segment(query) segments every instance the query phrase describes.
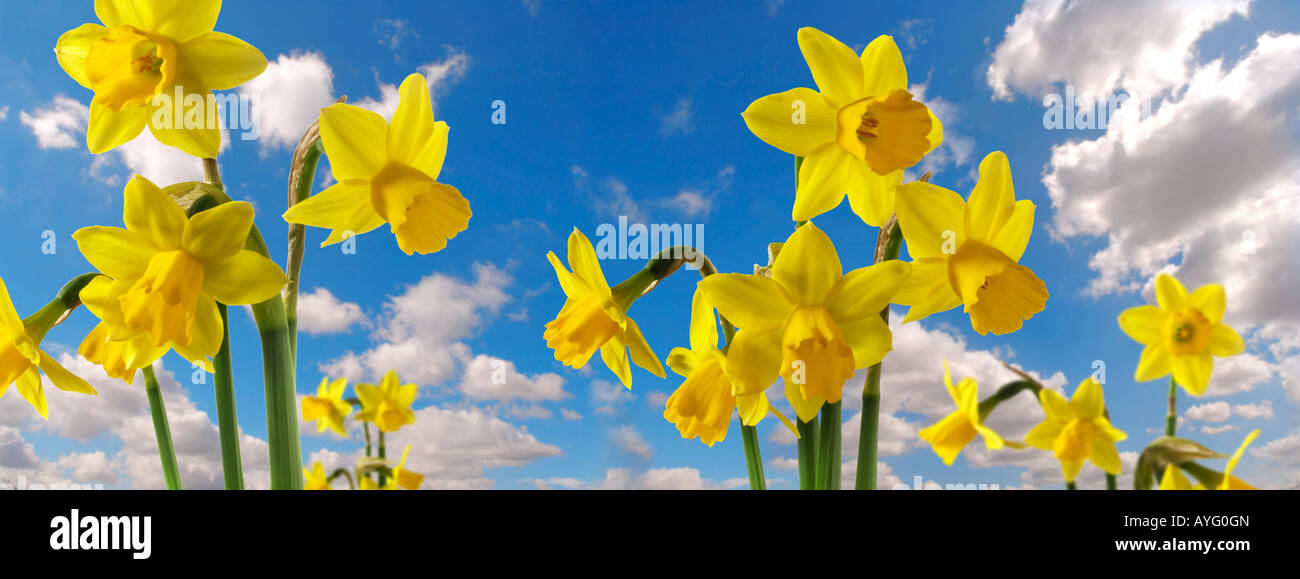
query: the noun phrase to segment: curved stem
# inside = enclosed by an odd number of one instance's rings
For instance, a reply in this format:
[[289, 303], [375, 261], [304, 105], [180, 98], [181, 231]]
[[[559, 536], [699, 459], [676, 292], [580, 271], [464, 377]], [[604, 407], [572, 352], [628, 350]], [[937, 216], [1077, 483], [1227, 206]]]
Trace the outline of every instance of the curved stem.
[[55, 326], [66, 320], [76, 308], [81, 306], [80, 291], [101, 274], [94, 272], [80, 275], [67, 282], [56, 295], [56, 297], [36, 312], [22, 320], [24, 330], [30, 339], [38, 343], [42, 341], [46, 333]]
[[[290, 174], [288, 204], [290, 208], [311, 196], [318, 162], [323, 150], [319, 135], [319, 123], [314, 123], [300, 141], [293, 158]], [[283, 291], [283, 297], [285, 302], [286, 318], [290, 333], [290, 345], [296, 359], [297, 325], [297, 310], [301, 269], [305, 250], [305, 226], [298, 224], [290, 224], [288, 238], [288, 259], [286, 265], [287, 284]]]
[[145, 366], [141, 371], [145, 379], [145, 385], [159, 453], [165, 483], [167, 490], [182, 490], [181, 481], [173, 442], [159, 385], [153, 370], [152, 366]]
[[356, 490], [356, 484], [350, 472], [344, 468], [337, 468], [327, 479], [327, 483], [340, 476], [347, 478], [350, 490]]
[[222, 461], [224, 483], [226, 490], [242, 490], [244, 486], [235, 399], [229, 337], [227, 305], [219, 304], [218, 309], [221, 318], [223, 330], [223, 339], [219, 351], [213, 358], [215, 372], [214, 379], [214, 388]]
[[982, 422], [999, 404], [1010, 399], [1022, 391], [1031, 391], [1036, 397], [1043, 387], [1038, 383], [1031, 380], [1019, 380], [1005, 384], [1001, 387], [993, 394], [978, 404], [979, 415]]

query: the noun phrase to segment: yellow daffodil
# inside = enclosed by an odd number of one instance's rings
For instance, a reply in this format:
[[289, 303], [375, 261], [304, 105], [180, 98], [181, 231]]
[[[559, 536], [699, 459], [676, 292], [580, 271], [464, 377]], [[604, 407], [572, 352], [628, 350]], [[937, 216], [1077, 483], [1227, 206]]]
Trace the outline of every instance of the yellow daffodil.
[[3, 279], [0, 279], [0, 396], [7, 392], [10, 386], [16, 384], [19, 393], [44, 419], [48, 419], [48, 406], [41, 377], [42, 372], [48, 377], [53, 385], [60, 390], [97, 396], [97, 391], [87, 383], [63, 367], [51, 356], [38, 348], [48, 327], [27, 326], [17, 313]]
[[[216, 304], [239, 305], [259, 303], [275, 296], [288, 281], [281, 269], [272, 260], [243, 247], [253, 222], [253, 207], [247, 202], [229, 202], [190, 217], [160, 189], [143, 177], [136, 176], [125, 187], [124, 228], [94, 226], [78, 230], [73, 236], [86, 259], [101, 272], [124, 285], [100, 283], [97, 290], [108, 296], [116, 294], [121, 318], [106, 305], [97, 314], [110, 325], [111, 339], [121, 341], [144, 335], [153, 347], [191, 348], [188, 356], [213, 356], [219, 348], [223, 332]], [[143, 366], [152, 354], [137, 353], [127, 368]]]
[[402, 457], [398, 465], [392, 469], [391, 476], [382, 487], [374, 480], [367, 476], [361, 478], [361, 490], [396, 490], [400, 489], [411, 490], [418, 490], [424, 479], [423, 475], [406, 470], [405, 466], [411, 446], [407, 445], [404, 449]]
[[631, 372], [628, 360], [659, 377], [666, 377], [662, 365], [646, 341], [637, 325], [626, 313], [636, 295], [620, 296], [613, 293], [602, 271], [593, 247], [588, 238], [575, 228], [568, 240], [568, 262], [572, 272], [566, 269], [553, 251], [547, 254], [567, 299], [556, 318], [546, 324], [543, 338], [554, 353], [555, 359], [572, 368], [582, 368], [598, 349], [606, 366], [615, 373], [627, 388], [631, 389]]
[[717, 346], [719, 336], [713, 307], [709, 304], [702, 291], [697, 290], [693, 299], [692, 314], [690, 326], [690, 348], [674, 348], [667, 359], [668, 366], [686, 379], [667, 400], [663, 418], [675, 425], [684, 439], [698, 438], [708, 446], [725, 439], [728, 430], [733, 409], [739, 410], [742, 423], [748, 426], [755, 426], [765, 417], [769, 410], [777, 415], [797, 435], [797, 431], [784, 416], [771, 407], [765, 393], [761, 392], [738, 396], [733, 394], [734, 387], [726, 372], [726, 356]]
[[196, 320], [194, 338], [187, 346], [170, 341], [159, 347], [152, 342], [147, 332], [129, 330], [126, 325], [120, 298], [136, 283], [130, 279], [114, 280], [105, 276], [98, 276], [79, 292], [83, 305], [101, 320], [81, 342], [77, 352], [92, 363], [102, 366], [108, 376], [132, 383], [138, 369], [151, 365], [169, 351], [174, 350], [183, 357], [210, 372], [215, 371], [210, 358], [219, 348], [222, 335], [220, 317], [217, 308], [198, 307], [195, 315], [210, 316]]
[[1016, 200], [1008, 160], [1002, 152], [994, 152], [985, 157], [979, 166], [979, 179], [967, 203], [953, 191], [921, 181], [900, 186], [897, 198], [898, 221], [912, 258], [913, 275], [894, 301], [910, 308], [903, 322], [915, 321], [963, 304], [976, 333], [1004, 335], [1019, 330], [1023, 322], [1044, 309], [1048, 296], [1045, 283], [1030, 269], [1018, 263], [1026, 248], [1033, 229], [1035, 206], [1030, 200]]
[[[232, 89], [261, 74], [268, 65], [263, 53], [236, 37], [213, 31], [221, 8], [221, 0], [95, 0], [95, 13], [103, 24], [86, 23], [60, 36], [55, 49], [59, 64], [70, 77], [95, 93], [90, 108], [86, 142], [91, 153], [104, 153], [139, 136], [147, 125], [158, 141], [200, 158], [217, 157], [221, 139], [212, 91]], [[174, 103], [160, 98], [155, 108], [155, 97], [180, 100]]]
[[892, 333], [879, 315], [911, 272], [908, 263], [892, 260], [843, 274], [839, 257], [830, 239], [811, 222], [797, 229], [785, 242], [771, 268], [771, 277], [742, 274], [715, 274], [707, 277], [699, 284], [719, 313], [739, 329], [727, 354], [727, 368], [740, 396], [764, 391], [779, 376], [785, 379], [787, 397], [802, 421], [812, 420], [824, 402], [836, 403], [841, 397], [843, 384], [859, 369], [878, 363], [892, 348]]
[[[1256, 429], [1247, 435], [1243, 442], [1228, 461], [1224, 471], [1216, 488], [1218, 490], [1254, 490], [1254, 487], [1231, 474], [1246, 449], [1260, 434], [1260, 430]], [[1205, 485], [1197, 483], [1194, 487], [1187, 478], [1180, 470], [1178, 466], [1170, 464], [1166, 468], [1159, 485], [1160, 490], [1206, 490]]]
[[319, 462], [314, 462], [311, 469], [303, 468], [304, 476], [304, 490], [333, 490], [326, 475], [323, 465]]
[[408, 255], [434, 253], [444, 248], [449, 240], [467, 228], [472, 214], [469, 203], [456, 188], [437, 181], [447, 150], [448, 127], [445, 122], [434, 122], [427, 81], [421, 74], [412, 74], [399, 86], [400, 103], [389, 124], [378, 114], [356, 106], [340, 103], [322, 109], [320, 116], [321, 140], [337, 183], [314, 196], [289, 208], [282, 217], [290, 223], [333, 229], [322, 247], [362, 234], [388, 223], [400, 249]]
[[396, 371], [390, 370], [382, 378], [379, 386], [367, 384], [357, 384], [354, 389], [364, 408], [355, 415], [355, 420], [374, 423], [382, 432], [394, 432], [404, 426], [415, 422], [415, 416], [411, 406], [417, 394], [417, 384], [400, 384]]
[[323, 378], [319, 384], [316, 396], [305, 396], [302, 401], [302, 415], [304, 420], [315, 420], [317, 432], [323, 432], [327, 427], [343, 437], [348, 435], [344, 425], [344, 419], [352, 411], [352, 405], [342, 399], [347, 383], [346, 378], [340, 378], [331, 382], [327, 378]]
[[1124, 440], [1127, 434], [1113, 427], [1105, 415], [1103, 387], [1091, 377], [1080, 384], [1069, 402], [1057, 392], [1043, 388], [1038, 395], [1047, 418], [1026, 435], [1025, 443], [1033, 447], [1051, 451], [1061, 463], [1063, 476], [1067, 482], [1074, 482], [1086, 459], [1109, 474], [1119, 475], [1123, 467], [1115, 443]]
[[799, 88], [763, 97], [750, 104], [743, 116], [748, 127], [759, 138], [782, 151], [805, 158], [800, 170], [792, 216], [795, 221], [807, 221], [838, 206], [847, 194], [853, 211], [869, 225], [882, 226], [894, 210], [895, 189], [902, 181], [903, 169], [913, 166], [942, 142], [942, 126], [932, 113], [909, 93], [907, 72], [900, 51], [890, 36], [880, 36], [870, 43], [859, 57], [846, 45], [815, 28], [805, 27], [798, 31], [798, 43], [819, 90]]
[[1225, 290], [1218, 284], [1206, 285], [1189, 294], [1185, 287], [1171, 275], [1161, 274], [1155, 279], [1155, 292], [1158, 306], [1146, 305], [1125, 310], [1119, 317], [1120, 328], [1134, 340], [1145, 345], [1135, 373], [1136, 381], [1150, 381], [1173, 373], [1174, 380], [1190, 394], [1200, 397], [1208, 388], [1213, 366], [1213, 356], [1226, 357], [1237, 355], [1244, 351], [1245, 343], [1236, 331], [1221, 322], [1226, 306]]
[[957, 410], [951, 413], [935, 425], [922, 429], [919, 433], [919, 437], [929, 443], [946, 465], [951, 466], [963, 448], [979, 434], [983, 437], [987, 449], [994, 450], [1003, 448], [1006, 443], [996, 432], [983, 424], [979, 410], [978, 383], [970, 377], [963, 378], [957, 386], [953, 385], [947, 363], [944, 362], [944, 380], [951, 397], [957, 406]]

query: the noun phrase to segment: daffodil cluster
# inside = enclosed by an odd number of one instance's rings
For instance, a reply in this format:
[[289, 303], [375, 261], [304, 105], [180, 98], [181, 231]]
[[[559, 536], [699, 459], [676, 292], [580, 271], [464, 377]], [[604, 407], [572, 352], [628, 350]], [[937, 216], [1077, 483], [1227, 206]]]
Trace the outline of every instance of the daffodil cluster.
[[[383, 376], [378, 385], [360, 383], [353, 385], [357, 398], [345, 398], [348, 380], [323, 378], [314, 396], [304, 396], [301, 401], [301, 416], [304, 421], [314, 421], [318, 432], [329, 430], [344, 438], [351, 436], [347, 423], [350, 415], [352, 421], [361, 423], [365, 438], [365, 455], [357, 463], [352, 471], [340, 467], [328, 475], [323, 464], [318, 461], [303, 469], [306, 490], [331, 490], [333, 480], [344, 476], [354, 490], [417, 490], [422, 484], [425, 476], [405, 469], [411, 446], [406, 444], [400, 461], [393, 466], [387, 459], [386, 436], [416, 422], [416, 415], [411, 406], [416, 397], [418, 386], [414, 384], [401, 384], [396, 371], [389, 371]], [[378, 455], [373, 455], [371, 424], [376, 428], [378, 440]]]

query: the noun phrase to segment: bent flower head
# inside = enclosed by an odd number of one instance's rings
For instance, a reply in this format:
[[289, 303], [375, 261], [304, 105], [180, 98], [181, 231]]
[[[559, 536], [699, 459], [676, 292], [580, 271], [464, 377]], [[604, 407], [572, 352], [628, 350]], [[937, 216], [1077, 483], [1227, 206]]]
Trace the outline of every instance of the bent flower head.
[[402, 251], [408, 255], [436, 253], [446, 247], [448, 241], [467, 229], [472, 214], [469, 203], [456, 188], [437, 181], [445, 158], [449, 128], [445, 122], [434, 121], [427, 80], [421, 74], [412, 74], [399, 86], [400, 103], [389, 124], [378, 114], [356, 106], [340, 103], [322, 109], [320, 117], [321, 139], [334, 176], [339, 182], [314, 196], [290, 207], [283, 218], [291, 223], [332, 229], [322, 247], [368, 232], [387, 223]]
[[262, 52], [234, 36], [213, 31], [221, 8], [221, 0], [95, 0], [95, 12], [102, 24], [86, 23], [60, 36], [54, 49], [60, 66], [71, 78], [95, 93], [90, 107], [87, 143], [90, 153], [104, 153], [139, 136], [146, 126], [160, 142], [201, 158], [212, 158], [218, 155], [221, 139], [212, 91], [232, 89], [263, 73], [268, 64]]
[[42, 323], [25, 324], [18, 314], [12, 302], [4, 281], [0, 278], [0, 396], [4, 395], [12, 385], [16, 385], [20, 396], [36, 409], [43, 419], [48, 419], [48, 406], [40, 373], [45, 374], [56, 388], [66, 391], [97, 396], [97, 391], [83, 380], [67, 370], [52, 357], [38, 348], [49, 326]]
[[881, 36], [870, 42], [859, 57], [846, 45], [815, 28], [805, 27], [798, 31], [798, 43], [819, 90], [799, 88], [763, 97], [751, 103], [742, 115], [748, 127], [758, 138], [787, 153], [803, 157], [792, 215], [794, 221], [806, 221], [837, 207], [847, 194], [853, 211], [870, 226], [882, 226], [894, 210], [895, 188], [902, 182], [903, 170], [914, 165], [942, 142], [942, 126], [926, 106], [914, 100], [908, 89], [908, 77], [901, 53], [891, 37]]
[[973, 378], [964, 378], [954, 388], [946, 361], [944, 367], [944, 381], [957, 409], [936, 424], [919, 431], [919, 437], [930, 444], [937, 455], [941, 457], [947, 466], [951, 466], [963, 448], [973, 440], [977, 434], [983, 437], [987, 449], [994, 450], [1002, 448], [1006, 443], [996, 432], [983, 424], [979, 411], [978, 384]]

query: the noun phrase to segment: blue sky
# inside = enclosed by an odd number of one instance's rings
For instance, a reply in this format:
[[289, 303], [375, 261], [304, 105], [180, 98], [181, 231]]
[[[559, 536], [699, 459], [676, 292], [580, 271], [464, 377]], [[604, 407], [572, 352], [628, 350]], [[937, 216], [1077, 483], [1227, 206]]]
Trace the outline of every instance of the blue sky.
[[[1297, 401], [1300, 397], [1300, 305], [1287, 283], [1300, 280], [1294, 248], [1300, 71], [1296, 63], [1300, 12], [1280, 0], [1210, 3], [1190, 9], [1176, 2], [885, 3], [815, 2], [661, 3], [524, 1], [429, 3], [403, 2], [231, 2], [225, 3], [217, 28], [256, 45], [272, 62], [268, 72], [243, 89], [261, 105], [261, 140], [233, 140], [219, 159], [231, 195], [253, 202], [273, 256], [283, 264], [285, 189], [292, 145], [320, 106], [340, 97], [382, 110], [384, 88], [419, 70], [431, 79], [436, 117], [451, 125], [449, 154], [440, 180], [458, 187], [472, 203], [471, 227], [434, 256], [404, 256], [385, 227], [358, 238], [356, 254], [315, 247], [327, 232], [311, 229], [302, 282], [305, 294], [297, 391], [309, 394], [326, 374], [372, 381], [389, 366], [421, 384], [420, 421], [396, 440], [414, 445], [408, 468], [429, 474], [428, 487], [731, 487], [745, 475], [738, 430], [712, 448], [682, 438], [662, 417], [663, 400], [681, 381], [635, 370], [630, 394], [599, 362], [580, 372], [559, 365], [541, 339], [542, 328], [564, 301], [544, 253], [564, 253], [566, 234], [619, 220], [704, 225], [704, 250], [722, 271], [746, 272], [792, 230], [793, 159], [752, 136], [738, 115], [753, 99], [798, 86], [815, 86], [795, 42], [798, 27], [815, 26], [859, 50], [879, 34], [892, 34], [902, 49], [913, 89], [944, 122], [947, 142], [925, 162], [934, 182], [968, 196], [980, 158], [998, 149], [1009, 156], [1018, 197], [1036, 202], [1038, 223], [1023, 262], [1037, 272], [1052, 293], [1046, 309], [1012, 336], [978, 336], [959, 309], [896, 329], [896, 351], [885, 361], [882, 479], [1058, 487], [1060, 472], [1046, 452], [985, 452], [977, 441], [949, 468], [914, 436], [951, 409], [941, 382], [943, 359], [989, 392], [1011, 377], [997, 362], [1007, 360], [1070, 392], [1104, 362], [1111, 419], [1131, 436], [1119, 446], [1129, 464], [1163, 422], [1165, 383], [1131, 380], [1141, 347], [1121, 333], [1114, 319], [1125, 308], [1146, 303], [1153, 274], [1170, 270], [1192, 286], [1219, 281], [1228, 288], [1228, 321], [1248, 337], [1248, 353], [1218, 364], [1210, 395], [1179, 400], [1187, 435], [1229, 453], [1253, 427], [1263, 432], [1238, 472], [1261, 486], [1294, 486], [1300, 474]], [[0, 272], [23, 315], [45, 303], [65, 280], [89, 269], [70, 236], [79, 226], [121, 224], [121, 187], [134, 172], [168, 182], [197, 178], [199, 164], [140, 141], [96, 158], [84, 150], [84, 108], [92, 96], [60, 71], [51, 50], [61, 32], [95, 19], [89, 2], [52, 2], [0, 6], [5, 21], [25, 23], [0, 37], [0, 66], [9, 90], [0, 99], [0, 244]], [[43, 422], [15, 393], [0, 399], [0, 479], [103, 481], [110, 487], [159, 485], [143, 393], [102, 379], [99, 400], [51, 391], [51, 421]], [[186, 484], [193, 487], [220, 484], [211, 383], [193, 384], [188, 362], [169, 354], [164, 375]], [[1041, 97], [1068, 84], [1097, 95], [1139, 91], [1157, 113], [1135, 130], [1045, 130]], [[250, 481], [265, 475], [265, 434], [259, 352], [250, 316], [231, 310], [238, 404]], [[684, 270], [637, 303], [632, 311], [659, 357], [686, 343], [693, 274]], [[815, 221], [836, 243], [846, 270], [870, 264], [876, 234], [845, 205]], [[771, 419], [760, 426], [767, 475], [775, 488], [794, 484], [794, 448]], [[332, 466], [347, 466], [361, 443], [304, 431], [303, 452]], [[47, 337], [47, 350], [71, 353], [96, 320], [81, 311]], [[999, 408], [992, 423], [1017, 436], [1042, 418], [1029, 399]], [[631, 260], [605, 260], [606, 276], [619, 281], [641, 267]], [[481, 378], [496, 359], [512, 368], [506, 389]], [[490, 122], [496, 100], [506, 103], [506, 124]], [[41, 252], [44, 231], [56, 236], [56, 253]], [[1100, 485], [1098, 470], [1087, 468], [1083, 485]], [[1261, 171], [1239, 157], [1271, 162]], [[856, 398], [861, 377], [847, 387]]]

